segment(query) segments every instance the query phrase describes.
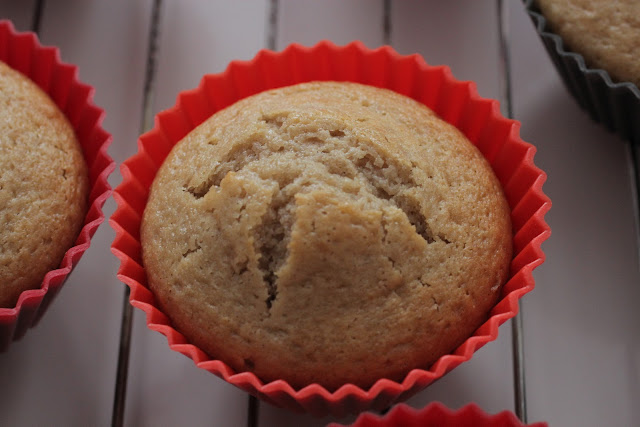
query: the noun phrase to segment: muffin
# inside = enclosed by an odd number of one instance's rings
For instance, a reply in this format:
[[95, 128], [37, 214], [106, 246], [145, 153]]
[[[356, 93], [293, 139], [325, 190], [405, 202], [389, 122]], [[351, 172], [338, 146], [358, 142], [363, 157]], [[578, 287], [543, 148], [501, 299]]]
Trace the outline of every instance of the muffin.
[[637, 52], [640, 45], [640, 3], [626, 0], [536, 0], [541, 12], [548, 21], [549, 27], [562, 38], [568, 49], [581, 54], [590, 68], [600, 68], [606, 70], [615, 81], [622, 82], [629, 81], [640, 87], [640, 57]]
[[[73, 195], [69, 180], [74, 168], [86, 168], [79, 185], [85, 185], [84, 198], [78, 203], [83, 203], [86, 215], [80, 217], [72, 238], [61, 237], [69, 241], [66, 252], [55, 262], [51, 261], [51, 270], [41, 272], [45, 276], [30, 289], [25, 290], [19, 295], [16, 303], [4, 308], [0, 307], [0, 353], [8, 350], [12, 342], [21, 338], [40, 321], [84, 253], [90, 246], [92, 236], [104, 219], [102, 207], [112, 190], [106, 179], [116, 166], [106, 151], [112, 138], [101, 126], [105, 112], [93, 103], [94, 88], [79, 81], [76, 66], [63, 62], [56, 47], [41, 45], [33, 32], [17, 32], [9, 20], [0, 20], [0, 60], [17, 72], [19, 77], [28, 79], [24, 84], [34, 83], [51, 98], [30, 106], [31, 110], [23, 117], [33, 117], [44, 129], [60, 131], [62, 135], [54, 136], [49, 130], [43, 135], [35, 135], [42, 143], [35, 146], [36, 156], [21, 158], [7, 170], [2, 166], [0, 179], [8, 179], [7, 171], [16, 170], [24, 172], [24, 165], [32, 164], [48, 151], [47, 143], [57, 147], [51, 158], [44, 165], [42, 170], [33, 170], [29, 179], [44, 179], [49, 168], [58, 169], [53, 179], [56, 183], [61, 179], [62, 187], [56, 187], [54, 193]], [[70, 208], [68, 199], [54, 218], [42, 218], [45, 225], [51, 219], [55, 221], [53, 235], [63, 234], [58, 228], [68, 228], [63, 217]], [[51, 187], [51, 183], [45, 182], [26, 189], [29, 194], [43, 193], [39, 186]], [[4, 258], [0, 262], [0, 269], [6, 274], [15, 261]], [[29, 103], [29, 97], [23, 93], [14, 99], [5, 101], [5, 106], [15, 102]], [[5, 198], [7, 194], [0, 190], [3, 198], [1, 203], [17, 203], [12, 192]], [[27, 265], [20, 274], [30, 275], [32, 269], [41, 269], [35, 260], [33, 265]], [[68, 150], [70, 154], [66, 156], [70, 167], [58, 162], [63, 150]], [[7, 141], [18, 141], [16, 133], [12, 130], [8, 134], [4, 133], [1, 138], [12, 138]], [[55, 138], [75, 138], [77, 142], [57, 142]], [[83, 162], [78, 166], [76, 160], [79, 145]], [[51, 245], [55, 246], [53, 237], [44, 235], [42, 239], [45, 243], [51, 238]], [[3, 118], [5, 130], [18, 125], [9, 123]], [[25, 233], [25, 242], [35, 238], [30, 233]], [[25, 219], [12, 220], [12, 224], [24, 224]], [[5, 239], [3, 222], [0, 231], [0, 239]], [[0, 159], [0, 164], [8, 160], [3, 153]], [[73, 128], [73, 136], [69, 134], [68, 124]], [[56, 195], [43, 194], [43, 200]], [[51, 108], [51, 100], [60, 111]], [[37, 119], [39, 114], [44, 114], [45, 120]], [[25, 188], [23, 183], [13, 189]], [[26, 151], [26, 143], [20, 150]], [[42, 226], [38, 223], [38, 234]], [[48, 209], [57, 202], [52, 202]], [[3, 280], [0, 289], [5, 285]]]
[[[544, 217], [552, 204], [541, 189], [547, 175], [534, 165], [535, 147], [519, 138], [519, 123], [502, 117], [497, 101], [480, 98], [473, 83], [456, 80], [446, 66], [429, 66], [420, 55], [402, 56], [388, 46], [369, 50], [360, 41], [339, 47], [325, 40], [310, 48], [293, 43], [281, 52], [261, 51], [250, 61], [232, 61], [223, 73], [205, 75], [197, 88], [181, 92], [174, 107], [157, 115], [154, 128], [139, 137], [137, 153], [122, 163], [123, 180], [113, 193], [118, 207], [109, 221], [116, 234], [111, 250], [120, 260], [118, 278], [130, 288], [130, 304], [145, 312], [148, 328], [166, 335], [169, 348], [191, 358], [197, 367], [215, 374], [231, 384], [271, 404], [299, 412], [339, 417], [369, 409], [382, 410], [394, 403], [407, 399], [471, 358], [478, 349], [497, 338], [500, 325], [516, 315], [520, 298], [535, 288], [532, 271], [545, 261], [540, 245], [551, 234]], [[388, 89], [411, 98], [427, 107], [466, 136], [488, 161], [499, 180], [511, 210], [513, 252], [508, 278], [486, 320], [468, 339], [428, 367], [413, 369], [397, 381], [380, 378], [369, 388], [347, 383], [331, 391], [318, 383], [295, 388], [285, 380], [268, 381], [258, 377], [251, 370], [235, 369], [215, 355], [209, 355], [182, 334], [175, 326], [150, 289], [148, 272], [144, 266], [140, 238], [142, 221], [154, 178], [176, 144], [215, 113], [246, 97], [268, 90], [313, 81], [347, 81]], [[269, 294], [263, 284], [255, 306], [266, 310]], [[197, 195], [207, 190], [205, 185], [190, 188]], [[282, 295], [276, 293], [271, 310], [282, 301]], [[216, 193], [216, 177], [212, 176], [211, 186]], [[182, 190], [187, 192], [195, 181]], [[382, 155], [388, 151], [381, 145]], [[191, 249], [198, 251], [195, 241]]]
[[65, 253], [73, 244], [82, 226], [86, 212], [89, 185], [86, 165], [73, 129], [63, 114], [48, 96], [33, 82], [4, 63], [0, 61], [0, 101], [4, 107], [0, 111], [0, 307], [13, 308], [23, 290], [39, 288], [46, 273], [59, 265]]
[[352, 83], [314, 82], [264, 92], [243, 100], [213, 115], [176, 145], [155, 177], [143, 218], [141, 232], [142, 253], [150, 287], [164, 312], [187, 338], [210, 355], [225, 361], [237, 371], [251, 371], [266, 382], [281, 379], [298, 388], [316, 382], [333, 391], [347, 382], [366, 388], [382, 377], [399, 381], [413, 368], [426, 368], [467, 339], [487, 318], [507, 278], [512, 249], [510, 211], [500, 185], [487, 161], [463, 134], [416, 101], [387, 90]]
[[525, 0], [526, 7], [549, 54], [566, 87], [580, 105], [592, 118], [631, 142], [640, 143], [640, 77], [640, 59], [637, 54], [637, 49], [640, 44], [640, 4], [632, 1], [614, 0]]

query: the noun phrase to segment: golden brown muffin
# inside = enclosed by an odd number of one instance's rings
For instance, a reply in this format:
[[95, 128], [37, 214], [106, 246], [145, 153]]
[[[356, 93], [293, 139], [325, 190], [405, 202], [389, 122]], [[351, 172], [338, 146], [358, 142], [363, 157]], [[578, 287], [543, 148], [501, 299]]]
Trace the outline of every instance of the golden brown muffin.
[[304, 84], [268, 91], [240, 101], [212, 116], [177, 144], [157, 173], [144, 214], [141, 232], [144, 263], [151, 289], [176, 328], [198, 347], [240, 371], [251, 370], [264, 381], [284, 379], [297, 388], [316, 382], [332, 390], [348, 382], [367, 387], [382, 377], [400, 380], [411, 368], [428, 368], [437, 358], [458, 346], [486, 319], [507, 276], [512, 244], [509, 209], [499, 184], [484, 158], [464, 136], [421, 104], [390, 91], [351, 83], [324, 82]]
[[590, 67], [603, 69], [609, 72], [613, 79], [622, 82], [629, 81], [640, 87], [640, 2], [628, 0], [537, 0], [538, 6], [554, 32], [561, 36], [569, 49], [582, 55]]
[[72, 128], [63, 114], [48, 96], [26, 77], [0, 61], [0, 179], [0, 307], [14, 307], [22, 291], [39, 287], [46, 273], [59, 265], [66, 251], [72, 246], [82, 225], [86, 210], [88, 190], [87, 168]]

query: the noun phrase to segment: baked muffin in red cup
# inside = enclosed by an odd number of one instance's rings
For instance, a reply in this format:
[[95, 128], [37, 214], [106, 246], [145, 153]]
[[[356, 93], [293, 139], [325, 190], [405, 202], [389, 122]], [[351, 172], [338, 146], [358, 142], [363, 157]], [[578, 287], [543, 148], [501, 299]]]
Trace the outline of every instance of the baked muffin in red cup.
[[12, 341], [19, 338], [39, 320], [90, 243], [91, 238], [104, 219], [101, 209], [111, 191], [106, 178], [116, 165], [106, 152], [111, 138], [101, 127], [104, 112], [92, 103], [93, 89], [78, 81], [76, 67], [61, 62], [57, 48], [41, 46], [34, 33], [17, 33], [9, 21], [0, 21], [0, 95], [3, 99], [0, 171], [0, 237], [2, 244], [0, 255], [0, 350], [6, 350]]
[[[281, 52], [262, 51], [250, 62], [232, 62], [223, 74], [205, 76], [198, 88], [181, 94], [175, 107], [158, 115], [155, 128], [139, 138], [139, 152], [122, 165], [123, 181], [114, 194], [119, 206], [110, 221], [117, 234], [111, 250], [122, 262], [117, 276], [131, 288], [131, 304], [146, 311], [149, 327], [166, 335], [172, 348], [192, 358], [197, 365], [268, 402], [297, 411], [340, 416], [369, 408], [382, 408], [409, 397], [469, 358], [478, 348], [497, 337], [497, 326], [517, 314], [517, 299], [533, 288], [532, 270], [544, 260], [539, 244], [551, 233], [543, 218], [551, 204], [541, 189], [546, 175], [533, 165], [534, 147], [518, 138], [518, 123], [500, 116], [497, 102], [479, 98], [472, 83], [455, 81], [447, 67], [430, 67], [418, 56], [401, 56], [388, 47], [370, 50], [357, 41], [341, 48], [326, 41], [311, 48], [293, 45]], [[141, 226], [154, 181], [171, 162], [191, 165], [192, 175], [175, 193], [178, 198], [187, 195], [201, 205], [211, 203], [210, 210], [225, 213], [214, 206], [218, 192], [258, 201], [258, 192], [232, 184], [242, 179], [245, 157], [252, 161], [262, 157], [250, 144], [228, 150], [231, 156], [221, 163], [223, 173], [202, 174], [198, 165], [208, 160], [198, 157], [193, 164], [172, 148], [188, 134], [186, 140], [202, 140], [205, 150], [224, 149], [225, 143], [218, 144], [217, 125], [208, 130], [200, 125], [220, 109], [222, 122], [232, 123], [251, 110], [242, 103], [228, 109], [235, 102], [266, 90], [304, 83], [321, 81], [350, 82], [391, 90], [407, 104], [429, 116], [428, 107], [444, 120], [437, 119], [455, 134], [466, 137], [478, 150], [469, 145], [487, 168], [495, 174], [495, 184], [504, 197], [513, 233], [511, 262], [505, 266], [506, 284], [492, 283], [497, 302], [472, 334], [429, 365], [411, 366], [393, 378], [382, 376], [360, 383], [338, 380], [327, 368], [326, 381], [321, 378], [308, 383], [276, 377], [265, 380], [254, 373], [256, 360], [244, 356], [243, 350], [223, 360], [208, 355], [195, 332], [184, 334], [185, 324], [166, 303], [192, 285], [181, 286], [187, 275], [174, 276], [182, 290], [153, 291], [143, 257]], [[370, 180], [380, 183], [375, 197], [385, 203], [395, 203], [395, 212], [405, 211], [394, 224], [409, 223], [416, 211], [407, 192], [402, 194], [383, 183], [392, 170], [406, 176], [391, 157], [405, 149], [397, 144], [393, 150], [383, 144], [373, 151], [354, 157], [364, 174], [374, 171]], [[308, 131], [304, 112], [283, 118], [265, 108], [261, 124], [265, 129], [247, 129], [249, 136], [274, 135], [284, 129], [296, 133]], [[254, 255], [244, 255], [229, 246], [229, 263], [220, 265], [219, 273], [228, 266], [239, 274], [252, 275], [260, 260]], [[271, 288], [238, 299], [238, 304], [261, 304], [279, 310], [278, 290]], [[418, 221], [410, 225], [413, 233], [423, 234], [422, 240], [444, 245], [450, 239]], [[178, 255], [193, 259], [202, 257], [204, 244], [194, 234]], [[338, 139], [352, 137], [353, 128], [326, 129], [321, 138], [305, 141], [319, 143], [322, 137], [333, 144]], [[297, 244], [292, 239], [288, 247], [314, 257], [311, 240], [300, 239]], [[326, 210], [355, 218], [361, 218], [356, 210], [337, 202]], [[228, 321], [203, 322], [198, 312], [190, 314], [202, 331], [216, 328]], [[345, 170], [330, 161], [332, 180], [351, 176], [349, 164], [344, 163]], [[191, 235], [187, 229], [160, 213], [155, 223], [161, 224], [164, 217], [168, 227], [176, 226], [176, 234]], [[278, 254], [277, 241], [288, 238], [286, 231], [271, 233], [268, 240], [275, 242], [268, 252]], [[307, 222], [312, 233], [332, 229], [330, 221]], [[245, 210], [267, 218], [263, 204], [250, 202]], [[361, 121], [371, 120], [370, 128], [378, 129], [384, 122], [385, 111], [380, 110], [379, 120], [360, 116]], [[353, 89], [353, 108], [369, 108], [369, 101], [357, 98]], [[368, 220], [359, 223], [365, 230], [376, 213], [367, 214], [368, 202], [361, 203]], [[292, 197], [313, 212], [313, 203], [299, 194]], [[316, 100], [315, 89], [323, 84], [302, 85], [302, 91], [310, 88], [309, 99]], [[240, 244], [255, 243], [260, 239], [238, 234]], [[351, 247], [338, 233], [329, 240]], [[418, 129], [408, 117], [414, 113], [398, 114], [407, 119], [406, 126]], [[297, 148], [274, 147], [272, 151], [288, 153]], [[385, 179], [375, 174], [375, 164], [384, 169]], [[309, 145], [321, 157], [330, 153], [316, 147]], [[348, 185], [347, 193], [367, 195]], [[338, 96], [344, 95], [340, 84], [334, 83]], [[252, 168], [257, 176], [270, 168]], [[241, 206], [230, 200], [219, 206]], [[384, 151], [388, 157], [378, 159], [376, 155]], [[298, 166], [292, 161], [289, 168], [292, 172]], [[164, 232], [161, 227], [146, 235]], [[264, 274], [265, 284], [274, 278]], [[436, 311], [438, 301], [428, 303]], [[375, 245], [363, 244], [374, 252]], [[367, 241], [367, 232], [358, 236]]]
[[[547, 427], [547, 423], [541, 422], [525, 425], [511, 412], [505, 411], [492, 415], [486, 413], [474, 403], [466, 405], [458, 410], [452, 410], [438, 402], [434, 402], [421, 409], [415, 409], [403, 404], [397, 405], [388, 413], [383, 416], [367, 413], [360, 415], [350, 427], [481, 427]], [[327, 427], [340, 427], [340, 424], [331, 424]]]

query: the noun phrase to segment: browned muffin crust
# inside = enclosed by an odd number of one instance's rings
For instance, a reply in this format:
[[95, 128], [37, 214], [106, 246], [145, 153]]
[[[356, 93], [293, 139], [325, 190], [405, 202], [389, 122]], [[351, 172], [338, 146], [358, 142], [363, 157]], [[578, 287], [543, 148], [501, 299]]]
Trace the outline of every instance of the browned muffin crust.
[[457, 347], [486, 319], [508, 275], [512, 241], [509, 208], [491, 168], [475, 147], [458, 131], [421, 104], [390, 91], [349, 83], [324, 82], [303, 84], [265, 92], [243, 100], [215, 114], [177, 144], [157, 173], [143, 217], [141, 236], [144, 263], [150, 286], [163, 310], [192, 343], [239, 371], [252, 370], [264, 381], [284, 379], [297, 388], [316, 382], [332, 390], [351, 382], [366, 388], [380, 378], [399, 380], [412, 368], [426, 368], [438, 358]]
[[82, 225], [87, 207], [88, 184], [87, 169], [78, 143], [71, 126], [52, 100], [31, 81], [0, 61], [0, 169], [0, 307], [14, 307], [22, 291], [39, 287], [46, 273], [59, 265], [65, 253], [75, 240]]
[[582, 55], [589, 67], [605, 69], [614, 80], [621, 82], [631, 82], [640, 87], [640, 2], [625, 0], [537, 0], [540, 9], [554, 32], [561, 36], [569, 49]]

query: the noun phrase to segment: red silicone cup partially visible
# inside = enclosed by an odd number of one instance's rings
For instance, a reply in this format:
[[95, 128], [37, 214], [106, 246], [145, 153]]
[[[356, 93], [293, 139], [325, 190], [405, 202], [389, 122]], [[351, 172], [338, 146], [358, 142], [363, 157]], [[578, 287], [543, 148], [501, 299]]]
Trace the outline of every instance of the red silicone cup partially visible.
[[[418, 55], [402, 56], [389, 47], [370, 50], [358, 41], [340, 48], [327, 41], [308, 48], [294, 44], [281, 52], [261, 51], [252, 61], [231, 63], [224, 73], [204, 76], [198, 88], [180, 93], [174, 107], [157, 115], [154, 129], [138, 138], [138, 153], [125, 161], [121, 168], [123, 180], [114, 193], [118, 206], [110, 221], [117, 234], [111, 249], [121, 262], [117, 277], [131, 288], [130, 303], [147, 313], [148, 327], [167, 336], [171, 348], [192, 358], [198, 367], [209, 371], [267, 402], [296, 411], [338, 416], [367, 409], [381, 409], [411, 396], [471, 357], [476, 350], [497, 337], [499, 326], [518, 312], [518, 299], [535, 287], [531, 271], [545, 260], [540, 245], [551, 233], [543, 217], [550, 207], [550, 200], [541, 192], [546, 175], [533, 164], [534, 147], [519, 138], [519, 122], [506, 119], [500, 115], [497, 101], [480, 98], [473, 83], [456, 81], [447, 66], [431, 67]], [[140, 226], [150, 187], [158, 169], [174, 145], [189, 132], [214, 113], [242, 98], [268, 89], [317, 80], [351, 81], [390, 89], [422, 102], [463, 132], [488, 159], [502, 184], [511, 207], [514, 233], [514, 256], [511, 266], [511, 276], [489, 318], [475, 333], [453, 352], [442, 357], [428, 369], [413, 369], [400, 383], [381, 378], [367, 390], [348, 383], [331, 392], [316, 383], [300, 389], [293, 389], [284, 379], [265, 383], [250, 372], [236, 372], [222, 361], [211, 358], [172, 327], [170, 320], [159, 308], [149, 288], [141, 257]]]
[[[398, 405], [385, 415], [381, 416], [370, 413], [360, 415], [350, 427], [422, 427], [427, 426], [452, 427], [548, 427], [548, 423], [542, 422], [524, 425], [512, 412], [503, 411], [494, 415], [488, 414], [475, 404], [469, 404], [455, 411], [449, 409], [439, 402], [435, 402], [418, 411], [404, 404]], [[345, 427], [338, 424], [331, 424], [327, 427]]]
[[21, 338], [27, 330], [38, 322], [85, 251], [89, 248], [91, 239], [97, 228], [105, 219], [101, 208], [112, 191], [106, 179], [115, 168], [115, 163], [106, 152], [112, 137], [100, 127], [104, 116], [104, 111], [92, 103], [94, 89], [78, 80], [76, 66], [62, 62], [57, 48], [42, 46], [34, 33], [22, 33], [15, 31], [11, 21], [0, 21], [0, 60], [29, 78], [48, 94], [66, 116], [74, 129], [88, 167], [90, 184], [88, 207], [83, 226], [74, 244], [65, 254], [59, 268], [49, 271], [44, 278], [39, 288], [22, 292], [14, 308], [0, 308], [0, 352], [6, 350], [12, 341]]

